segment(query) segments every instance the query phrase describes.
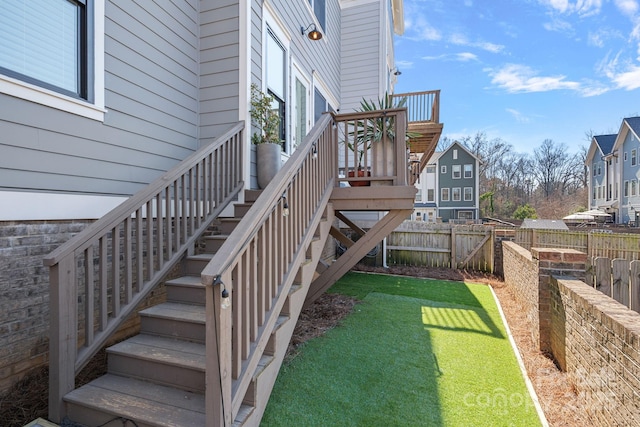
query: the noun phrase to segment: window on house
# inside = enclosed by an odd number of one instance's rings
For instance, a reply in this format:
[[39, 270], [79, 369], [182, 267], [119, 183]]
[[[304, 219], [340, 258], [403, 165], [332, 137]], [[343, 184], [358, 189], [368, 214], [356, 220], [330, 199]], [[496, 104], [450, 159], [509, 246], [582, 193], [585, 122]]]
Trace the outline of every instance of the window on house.
[[435, 200], [435, 190], [431, 188], [432, 189], [427, 189], [427, 202], [434, 202]]
[[465, 179], [472, 178], [473, 176], [473, 165], [471, 164], [465, 164], [464, 167], [464, 177]]
[[634, 166], [637, 164], [637, 151], [638, 150], [634, 149], [632, 150], [631, 151], [631, 165]]
[[637, 181], [635, 180], [631, 180], [631, 189], [630, 194], [631, 192], [631, 197], [635, 197], [637, 194]]
[[623, 156], [623, 160], [626, 161], [627, 161], [627, 152], [624, 152]]
[[456, 160], [458, 159], [458, 151], [459, 150], [455, 149], [453, 151], [453, 159]]
[[464, 201], [472, 201], [473, 199], [473, 188], [471, 187], [465, 187], [464, 190]]
[[286, 134], [286, 124], [285, 120], [286, 114], [286, 94], [285, 90], [286, 86], [286, 52], [283, 45], [269, 28], [266, 39], [266, 74], [267, 92], [274, 100], [271, 108], [280, 116], [280, 126], [279, 133], [283, 151], [287, 153]]
[[442, 165], [441, 168], [441, 174], [446, 174], [447, 172], [447, 167], [446, 165]]
[[612, 195], [612, 184], [608, 184], [608, 188], [607, 197], [609, 199], [611, 199]]
[[595, 187], [593, 187], [593, 199], [595, 200], [597, 197], [597, 188]]
[[418, 189], [417, 194], [416, 192], [415, 200], [417, 203], [421, 203], [422, 201], [422, 193], [421, 189]]
[[471, 211], [459, 211], [458, 214], [458, 219], [471, 220], [473, 219], [473, 212]]
[[309, 3], [313, 10], [317, 20], [321, 27], [323, 31], [326, 31], [326, 9], [325, 0], [309, 0]]
[[93, 14], [91, 8], [93, 3], [85, 0], [23, 0], [0, 2], [0, 73], [19, 80], [73, 97], [92, 101], [93, 95], [89, 80], [92, 66], [89, 59], [93, 57], [89, 19]]
[[457, 187], [452, 189], [452, 200], [455, 201], [460, 201], [461, 199], [461, 188]]
[[442, 188], [441, 191], [441, 201], [449, 201], [449, 188]]
[[435, 166], [427, 166], [426, 169], [426, 173], [430, 174], [434, 174], [436, 173], [436, 169]]
[[624, 197], [628, 197], [629, 195], [629, 181], [624, 181]]
[[598, 164], [597, 169], [598, 167], [598, 175], [601, 175], [602, 173], [601, 166], [602, 168], [601, 164]]
[[452, 165], [452, 178], [455, 179], [460, 179], [461, 177], [461, 165]]
[[592, 166], [593, 172], [593, 176], [596, 176], [597, 172], [597, 169], [595, 165]]

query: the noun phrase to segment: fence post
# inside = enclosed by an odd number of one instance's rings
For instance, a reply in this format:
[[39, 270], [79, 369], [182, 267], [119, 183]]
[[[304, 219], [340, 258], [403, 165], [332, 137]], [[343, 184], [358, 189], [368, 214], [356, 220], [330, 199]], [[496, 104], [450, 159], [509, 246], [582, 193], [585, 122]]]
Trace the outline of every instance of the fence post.
[[451, 229], [450, 258], [451, 256], [450, 267], [452, 269], [457, 269], [457, 264], [456, 243], [456, 227], [457, 226], [453, 225], [452, 224]]
[[611, 264], [610, 259], [602, 257], [597, 257], [595, 260], [595, 288], [604, 294], [610, 297], [612, 296], [611, 281]]
[[630, 263], [630, 309], [640, 313], [640, 260], [635, 260]]

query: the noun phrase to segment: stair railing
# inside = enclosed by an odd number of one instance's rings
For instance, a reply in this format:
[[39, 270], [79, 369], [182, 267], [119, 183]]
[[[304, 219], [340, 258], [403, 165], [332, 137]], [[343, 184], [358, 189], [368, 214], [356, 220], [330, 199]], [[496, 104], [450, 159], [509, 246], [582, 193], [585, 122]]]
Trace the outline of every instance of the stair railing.
[[[269, 339], [288, 294], [296, 279], [295, 275], [306, 258], [306, 252], [334, 187], [337, 155], [332, 116], [326, 115], [316, 125], [242, 219], [202, 273], [202, 282], [206, 287], [207, 338], [206, 345], [206, 414], [208, 426], [230, 426], [237, 416], [260, 360], [265, 353], [273, 354], [274, 349], [269, 347]], [[226, 305], [226, 294], [231, 301], [230, 306]]]
[[242, 155], [244, 122], [239, 122], [210, 144], [198, 150], [161, 177], [140, 191], [51, 253], [43, 261], [50, 270], [50, 307], [49, 418], [59, 423], [65, 415], [63, 397], [75, 388], [75, 376], [152, 290], [174, 267], [187, 251], [192, 251], [197, 239], [220, 213], [237, 195], [243, 186]]

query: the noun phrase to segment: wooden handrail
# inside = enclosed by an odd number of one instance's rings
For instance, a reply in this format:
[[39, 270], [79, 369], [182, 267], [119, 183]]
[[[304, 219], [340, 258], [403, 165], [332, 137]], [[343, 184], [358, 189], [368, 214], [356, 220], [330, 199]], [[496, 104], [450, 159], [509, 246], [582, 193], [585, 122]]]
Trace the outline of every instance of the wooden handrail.
[[74, 388], [75, 376], [149, 293], [177, 263], [187, 251], [191, 251], [196, 241], [211, 223], [236, 196], [243, 187], [242, 158], [244, 123], [240, 121], [210, 144], [198, 150], [172, 169], [48, 255], [43, 261], [50, 269], [50, 379], [49, 418], [60, 423], [65, 414], [62, 397]]
[[348, 182], [350, 186], [387, 184], [398, 185], [408, 185], [408, 157], [406, 139], [407, 124], [406, 120], [407, 108], [395, 109], [381, 110], [332, 115], [336, 124], [334, 136], [339, 148], [336, 161], [339, 169], [337, 174], [338, 178], [335, 185]]
[[426, 122], [439, 123], [440, 90], [431, 90], [433, 91], [428, 91], [404, 93], [391, 95], [395, 105], [403, 99], [406, 99], [405, 107], [408, 109], [408, 122], [412, 123], [417, 122]]
[[[255, 370], [266, 348], [282, 307], [295, 280], [296, 273], [306, 258], [306, 250], [327, 204], [334, 184], [336, 149], [333, 138], [332, 117], [326, 114], [317, 124], [243, 218], [201, 274], [202, 282], [207, 288], [207, 336], [206, 397], [207, 425], [230, 425], [237, 415]], [[229, 292], [232, 303], [230, 308], [221, 308], [221, 292], [223, 288]]]

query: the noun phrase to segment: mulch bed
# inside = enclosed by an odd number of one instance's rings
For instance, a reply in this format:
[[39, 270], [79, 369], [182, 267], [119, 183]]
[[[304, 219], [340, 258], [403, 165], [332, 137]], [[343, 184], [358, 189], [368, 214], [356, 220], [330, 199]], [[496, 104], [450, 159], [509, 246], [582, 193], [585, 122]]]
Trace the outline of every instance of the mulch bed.
[[[492, 286], [500, 302], [528, 373], [550, 425], [566, 427], [590, 425], [585, 410], [568, 381], [567, 374], [559, 371], [551, 360], [537, 350], [531, 335], [532, 325], [526, 320], [523, 310], [500, 278], [489, 274], [441, 268], [407, 267], [391, 267], [387, 269], [358, 265], [353, 269], [361, 271], [460, 281], [472, 281], [476, 283], [484, 283]], [[20, 427], [39, 417], [47, 418], [48, 390], [48, 370], [44, 368], [36, 371], [15, 385], [0, 401], [0, 426], [5, 427]], [[351, 297], [337, 294], [325, 294], [301, 313], [287, 352], [287, 358], [295, 357], [301, 344], [324, 333], [339, 324], [340, 320], [349, 314], [358, 301]], [[78, 379], [78, 384], [83, 384], [103, 374], [106, 369], [106, 354], [102, 350], [83, 371]]]

